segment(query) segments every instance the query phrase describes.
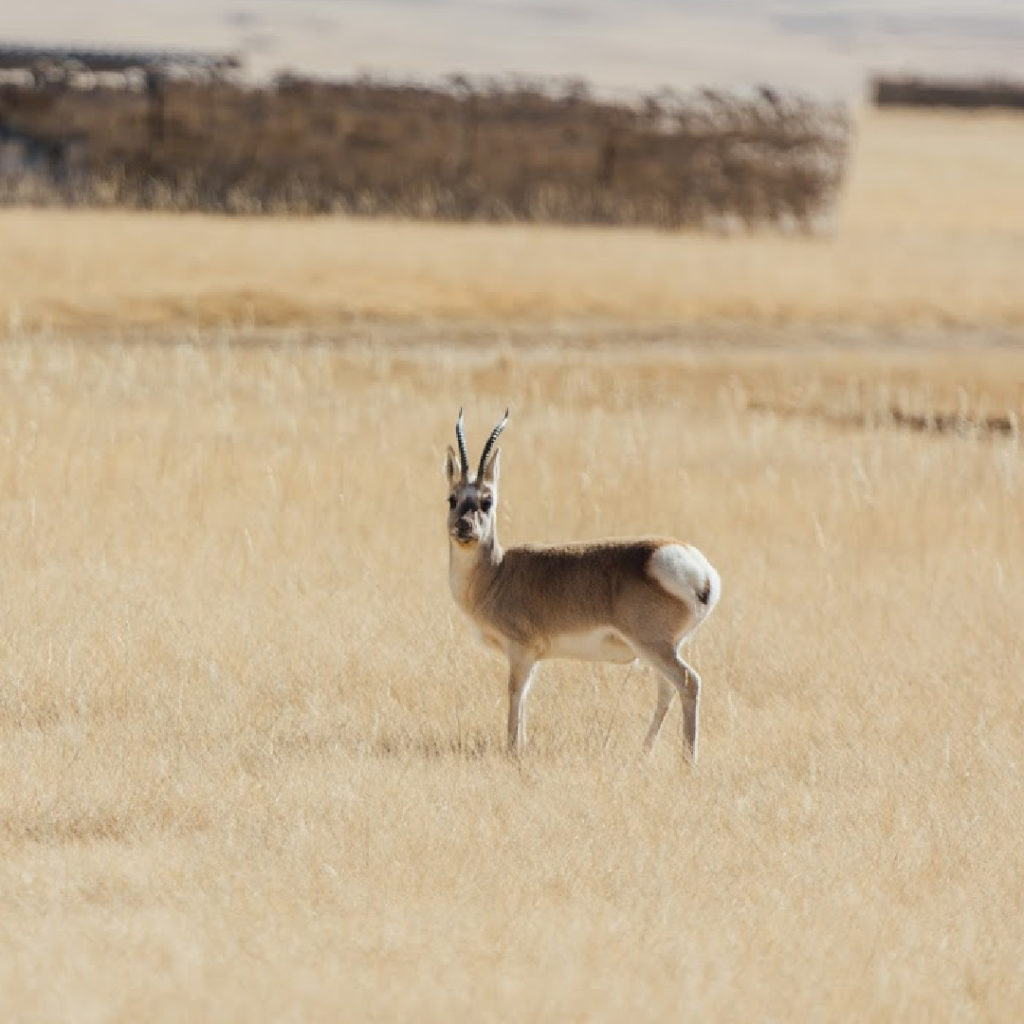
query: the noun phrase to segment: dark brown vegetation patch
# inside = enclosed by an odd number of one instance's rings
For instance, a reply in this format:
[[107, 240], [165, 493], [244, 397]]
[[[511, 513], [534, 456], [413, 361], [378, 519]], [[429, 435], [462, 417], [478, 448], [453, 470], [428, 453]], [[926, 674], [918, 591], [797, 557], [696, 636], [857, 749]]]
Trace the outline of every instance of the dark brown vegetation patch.
[[94, 84], [87, 89], [64, 83], [9, 83], [0, 87], [0, 146], [21, 147], [19, 158], [0, 162], [0, 198], [235, 212], [343, 212], [465, 220], [531, 220], [576, 223], [737, 226], [774, 222], [807, 229], [828, 212], [841, 182], [849, 135], [847, 111], [763, 90], [740, 97], [706, 92], [688, 97], [666, 92], [631, 103], [595, 99], [585, 88], [513, 82], [472, 84], [461, 79], [433, 88], [366, 81], [327, 83], [284, 77], [268, 87], [250, 88], [231, 81], [169, 80], [155, 90]]
[[872, 84], [874, 103], [879, 106], [940, 107], [971, 110], [989, 108], [1024, 110], [1024, 82], [1017, 83], [1004, 81], [963, 80], [911, 77], [878, 77]]

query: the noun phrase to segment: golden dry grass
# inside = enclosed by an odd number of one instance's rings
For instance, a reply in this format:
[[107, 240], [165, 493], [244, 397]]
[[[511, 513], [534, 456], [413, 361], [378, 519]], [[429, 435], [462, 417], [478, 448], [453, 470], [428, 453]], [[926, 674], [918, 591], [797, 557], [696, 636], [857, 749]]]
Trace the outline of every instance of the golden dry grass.
[[[1024, 893], [1022, 630], [1024, 356], [1020, 348], [1023, 213], [1015, 200], [1024, 153], [1019, 119], [870, 116], [837, 237], [716, 239], [643, 233], [309, 221], [247, 221], [11, 211], [0, 214], [0, 551], [4, 572], [0, 701], [0, 1020], [476, 1019], [1019, 1020]], [[509, 402], [500, 526], [505, 542], [673, 532], [700, 544], [723, 573], [724, 600], [691, 649], [705, 682], [700, 767], [683, 765], [677, 706], [649, 763], [637, 756], [656, 690], [646, 670], [546, 664], [529, 706], [531, 749], [519, 763], [503, 756], [504, 667], [475, 643], [447, 593], [441, 455], [462, 402], [475, 444]], [[968, 423], [1007, 422], [1010, 434], [934, 435], [887, 427], [894, 411], [962, 413]], [[367, 315], [366, 324], [316, 326]]]
[[761, 235], [728, 238], [634, 230], [541, 228], [536, 226], [451, 225], [334, 219], [284, 220], [123, 213], [10, 210], [0, 212], [0, 326], [118, 329], [126, 325], [327, 324], [358, 318], [610, 318], [629, 321], [729, 321], [745, 325], [847, 323], [877, 326], [993, 324], [1014, 328], [1024, 326], [1024, 207], [1019, 198], [1024, 175], [1024, 118], [1012, 115], [864, 113], [860, 122], [850, 181], [832, 234], [814, 238]]
[[[750, 404], [834, 394], [869, 405], [897, 380], [913, 402], [956, 384], [971, 410], [999, 404], [1003, 380], [1024, 381], [1020, 354], [975, 352], [972, 366], [908, 352], [868, 365], [860, 355], [784, 356], [610, 348], [590, 354], [527, 345], [481, 349], [383, 346], [371, 344], [208, 335], [149, 342], [79, 342], [52, 337], [10, 338], [0, 349], [0, 506], [4, 576], [0, 775], [0, 1018], [11, 1020], [641, 1019], [1017, 1020], [1024, 1004], [1019, 952], [1023, 935], [1021, 638], [1024, 466], [1019, 438], [977, 440], [851, 429], [752, 410]], [[725, 597], [691, 652], [705, 679], [702, 761], [695, 773], [682, 764], [678, 706], [650, 763], [637, 756], [656, 688], [645, 670], [573, 665], [544, 666], [530, 707], [531, 751], [517, 764], [504, 757], [502, 662], [476, 646], [447, 594], [441, 454], [462, 401], [476, 445], [510, 396], [514, 415], [504, 440], [502, 530], [506, 542], [666, 531], [697, 541], [722, 570]]]

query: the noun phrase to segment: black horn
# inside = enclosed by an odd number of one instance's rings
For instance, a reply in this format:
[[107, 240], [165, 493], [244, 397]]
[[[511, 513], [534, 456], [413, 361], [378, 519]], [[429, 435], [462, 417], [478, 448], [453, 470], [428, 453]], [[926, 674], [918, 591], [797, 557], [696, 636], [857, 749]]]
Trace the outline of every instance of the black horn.
[[459, 451], [461, 466], [462, 478], [467, 480], [469, 467], [468, 457], [463, 430], [463, 410], [461, 407], [456, 425], [456, 434]]
[[477, 477], [478, 481], [483, 476], [486, 463], [495, 442], [505, 427], [510, 412], [507, 408], [504, 416], [497, 426], [493, 429], [484, 446], [479, 465]]

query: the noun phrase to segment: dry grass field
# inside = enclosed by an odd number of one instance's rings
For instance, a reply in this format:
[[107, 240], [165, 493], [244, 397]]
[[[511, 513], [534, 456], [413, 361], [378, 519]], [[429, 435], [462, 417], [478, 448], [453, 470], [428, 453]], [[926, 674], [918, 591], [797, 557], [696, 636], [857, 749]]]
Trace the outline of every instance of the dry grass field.
[[[17, 211], [0, 214], [0, 299], [10, 327], [0, 344], [0, 560], [0, 1019], [13, 1021], [490, 1020], [1018, 1020], [1024, 1010], [1024, 688], [1024, 527], [1024, 352], [1019, 281], [1024, 225], [986, 205], [1006, 187], [995, 152], [1024, 153], [1020, 122], [991, 122], [965, 157], [976, 206], [955, 221], [956, 170], [946, 167], [898, 200], [909, 138], [930, 167], [940, 130], [926, 117], [867, 124], [841, 231], [834, 239], [740, 239], [365, 223], [219, 221]], [[724, 599], [690, 649], [704, 682], [701, 764], [684, 765], [677, 705], [650, 760], [639, 755], [656, 687], [647, 669], [545, 664], [529, 704], [530, 748], [518, 762], [504, 756], [504, 664], [473, 640], [448, 594], [442, 455], [461, 403], [474, 449], [506, 405], [500, 527], [505, 543], [670, 532], [699, 544], [723, 574]], [[963, 416], [957, 430], [930, 432], [893, 413]], [[978, 189], [984, 153], [992, 157], [991, 190]], [[842, 258], [868, 276], [840, 281]], [[675, 291], [671, 266], [695, 275]]]

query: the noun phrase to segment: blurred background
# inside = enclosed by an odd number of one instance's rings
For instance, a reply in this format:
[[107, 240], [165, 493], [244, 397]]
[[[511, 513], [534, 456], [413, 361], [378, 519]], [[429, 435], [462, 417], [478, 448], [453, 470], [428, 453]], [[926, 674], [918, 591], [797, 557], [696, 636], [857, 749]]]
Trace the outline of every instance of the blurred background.
[[0, 58], [0, 200], [260, 212], [341, 212], [464, 219], [623, 223], [726, 228], [767, 223], [807, 230], [828, 223], [850, 152], [849, 112], [867, 99], [882, 104], [993, 107], [1024, 105], [1011, 79], [1024, 37], [1024, 12], [1006, 0], [881, 4], [843, 0], [826, 4], [682, 0], [525, 2], [266, 0], [202, 3], [50, 0], [20, 7], [6, 18]]
[[828, 96], [860, 96], [869, 74], [1011, 75], [1018, 72], [1024, 36], [1024, 12], [1015, 0], [826, 0], [639, 0], [627, 3], [610, 0], [320, 0], [145, 0], [47, 1], [15, 5], [4, 14], [6, 41], [127, 48], [214, 48], [244, 55], [249, 73], [261, 77], [285, 69], [335, 78], [367, 73], [403, 77], [434, 77], [450, 73], [582, 76], [599, 87], [648, 90], [655, 87], [732, 86], [766, 83]]
[[9, 203], [63, 203], [256, 213], [260, 212], [390, 214], [404, 217], [640, 224], [728, 229], [766, 224], [807, 231], [830, 225], [851, 150], [851, 114], [865, 101], [882, 105], [1020, 108], [1024, 89], [1013, 84], [1014, 59], [1024, 38], [1024, 14], [1011, 3], [905, 3], [895, 11], [870, 3], [702, 3], [695, 0], [649, 0], [629, 6], [593, 0], [561, 2], [333, 2], [131, 3], [109, 0], [87, 6], [54, 1], [18, 8], [0, 41], [0, 199]]
[[[668, 321], [815, 322], [1020, 326], [1024, 305], [1012, 268], [1019, 243], [1024, 87], [1015, 62], [1024, 41], [1024, 11], [1009, 0], [803, 3], [678, 0], [529, 2], [444, 0], [243, 0], [209, 3], [44, 0], [9, 13], [0, 42], [0, 205], [5, 206], [7, 286], [0, 286], [0, 312], [12, 325], [228, 321], [274, 325], [362, 316], [607, 316]], [[254, 246], [209, 222], [187, 268], [168, 226], [105, 221], [102, 234], [117, 251], [137, 254], [130, 281], [95, 276], [96, 228], [81, 217], [44, 231], [11, 210], [77, 207], [262, 215], [351, 215], [329, 237], [290, 221], [246, 268]], [[599, 267], [581, 235], [432, 236], [393, 227], [399, 219], [689, 229], [705, 239], [678, 236], [670, 253], [652, 236], [632, 236]], [[832, 241], [830, 247], [774, 248], [753, 236]], [[711, 239], [738, 236], [745, 244], [717, 251]], [[357, 236], [372, 217], [382, 226], [373, 238]], [[198, 273], [196, 253], [222, 255]], [[629, 289], [622, 268], [641, 268]]]

